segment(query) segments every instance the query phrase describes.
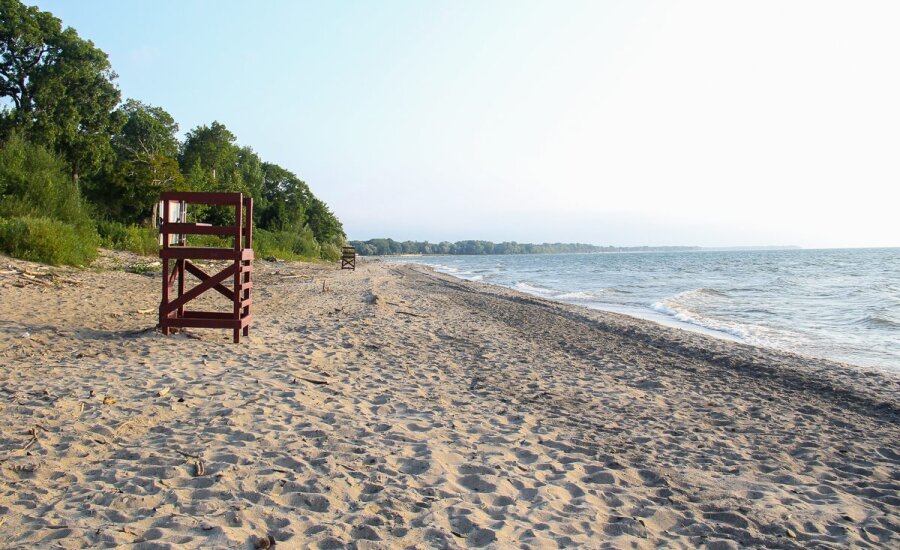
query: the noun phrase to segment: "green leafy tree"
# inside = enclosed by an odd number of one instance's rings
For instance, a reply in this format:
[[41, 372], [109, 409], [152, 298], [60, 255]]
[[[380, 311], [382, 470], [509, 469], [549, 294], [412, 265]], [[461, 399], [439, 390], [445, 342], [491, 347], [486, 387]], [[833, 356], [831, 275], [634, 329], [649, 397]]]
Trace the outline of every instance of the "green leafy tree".
[[[236, 136], [221, 123], [214, 121], [210, 126], [201, 125], [188, 132], [181, 149], [179, 160], [182, 171], [186, 174], [191, 189], [197, 191], [245, 191], [239, 168], [241, 149], [236, 144]], [[224, 207], [206, 207], [196, 206], [193, 215], [199, 220], [220, 225], [230, 225], [234, 223], [232, 210]]]
[[16, 0], [0, 0], [0, 97], [10, 108], [3, 113], [1, 126], [7, 136], [14, 130], [23, 131], [26, 136], [55, 150], [67, 160], [70, 174], [77, 183], [81, 176], [95, 173], [112, 155], [110, 141], [122, 120], [111, 112], [121, 99], [119, 91], [113, 82], [116, 77], [105, 54], [90, 41], [80, 38], [73, 28], [63, 28], [60, 20], [34, 7], [29, 7]]
[[257, 222], [260, 227], [275, 230], [297, 230], [303, 228], [306, 224], [306, 211], [311, 203], [313, 197], [306, 183], [298, 178], [295, 174], [275, 164], [265, 163], [263, 167], [264, 175], [263, 191], [257, 212]]
[[176, 158], [178, 154], [179, 143], [176, 137], [179, 127], [172, 116], [162, 108], [149, 105], [133, 99], [129, 99], [117, 109], [118, 115], [124, 122], [121, 129], [112, 139], [112, 146], [118, 158], [125, 160], [135, 160], [142, 157], [161, 156]]
[[182, 170], [186, 172], [193, 170], [195, 166], [199, 166], [206, 174], [203, 183], [209, 187], [196, 190], [221, 190], [234, 175], [238, 166], [239, 148], [236, 144], [236, 136], [221, 123], [214, 121], [210, 126], [200, 126], [188, 132], [179, 159]]
[[331, 211], [326, 204], [313, 196], [307, 211], [307, 221], [310, 228], [320, 244], [328, 243], [341, 244], [345, 237], [342, 224]]
[[85, 186], [86, 194], [108, 218], [131, 223], [144, 222], [152, 218], [161, 192], [184, 189], [185, 185], [176, 157], [179, 145], [176, 135], [179, 127], [171, 115], [163, 109], [130, 99], [119, 108], [116, 113], [124, 122], [122, 129], [111, 139], [116, 161]]
[[7, 132], [14, 127], [21, 129], [32, 124], [36, 105], [35, 89], [41, 79], [34, 79], [52, 54], [55, 40], [61, 33], [61, 22], [48, 12], [42, 12], [38, 8], [25, 6], [17, 0], [0, 0], [0, 96], [8, 107], [11, 103], [12, 110], [4, 113], [4, 128]]

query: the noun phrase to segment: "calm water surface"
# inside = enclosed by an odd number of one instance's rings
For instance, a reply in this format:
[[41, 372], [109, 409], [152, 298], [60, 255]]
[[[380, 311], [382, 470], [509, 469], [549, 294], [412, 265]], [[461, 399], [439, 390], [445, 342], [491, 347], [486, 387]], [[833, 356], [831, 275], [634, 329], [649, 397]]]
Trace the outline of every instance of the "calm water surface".
[[900, 248], [763, 251], [719, 251], [493, 256], [439, 256], [402, 259], [434, 266], [438, 270], [465, 279], [501, 285], [554, 300], [600, 309], [621, 312], [750, 344], [788, 350], [810, 356], [827, 358], [859, 365], [900, 370]]

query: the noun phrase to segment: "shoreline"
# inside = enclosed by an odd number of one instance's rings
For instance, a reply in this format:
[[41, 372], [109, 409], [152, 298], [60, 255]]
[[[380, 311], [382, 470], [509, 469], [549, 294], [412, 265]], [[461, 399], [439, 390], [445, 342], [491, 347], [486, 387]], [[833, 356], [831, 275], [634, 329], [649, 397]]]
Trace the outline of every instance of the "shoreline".
[[[800, 365], [804, 366], [803, 377], [809, 376], [809, 384], [815, 384], [814, 377], [835, 379], [834, 386], [845, 384], [852, 386], [845, 378], [857, 375], [867, 376], [869, 372], [884, 376], [885, 380], [869, 386], [866, 391], [871, 391], [880, 397], [872, 397], [875, 405], [884, 404], [897, 397], [896, 391], [900, 391], [900, 373], [887, 367], [875, 367], [842, 362], [820, 357], [815, 357], [776, 348], [750, 344], [735, 339], [712, 334], [713, 329], [691, 330], [675, 324], [670, 325], [628, 313], [590, 307], [543, 297], [500, 285], [481, 281], [472, 281], [438, 271], [427, 265], [415, 264], [431, 274], [448, 281], [460, 282], [484, 289], [486, 294], [497, 294], [509, 300], [522, 303], [532, 303], [551, 310], [554, 306], [566, 312], [571, 319], [590, 324], [604, 332], [625, 334], [643, 344], [693, 358], [698, 357], [717, 362], [724, 368], [745, 368], [749, 366], [769, 371], [773, 368], [788, 369], [785, 375], [802, 373], [789, 371]], [[900, 421], [900, 407], [892, 409]], [[745, 355], [749, 358], [736, 359], [733, 355]], [[888, 392], [880, 391], [882, 387], [891, 388]], [[728, 344], [736, 346], [731, 349]]]
[[[592, 290], [570, 285], [563, 291], [533, 285], [543, 283], [515, 283], [516, 279], [507, 278], [502, 282], [484, 279], [480, 271], [471, 272], [449, 265], [423, 262], [417, 264], [456, 279], [521, 292], [526, 295], [587, 309], [625, 315], [669, 327], [701, 334], [728, 341], [770, 350], [793, 353], [812, 361], [823, 360], [846, 365], [850, 368], [870, 369], [881, 372], [900, 374], [900, 364], [896, 355], [867, 355], [853, 354], [846, 349], [829, 352], [828, 340], [823, 340], [824, 333], [813, 336], [806, 335], [807, 341], [792, 341], [791, 330], [784, 325], [770, 325], [763, 322], [732, 317], [709, 316], [701, 311], [678, 309], [665, 303], [673, 295], [664, 295], [642, 305], [606, 302], [599, 298], [581, 300], [569, 296], [586, 293], [590, 294]], [[394, 262], [401, 264], [416, 263], [414, 259], [410, 262]], [[674, 290], [676, 298], [683, 291]], [[457, 274], [459, 269], [467, 275]], [[391, 261], [386, 258], [377, 261]], [[754, 331], [763, 333], [754, 335]]]
[[[264, 540], [302, 548], [631, 547], [891, 547], [900, 542], [900, 401], [900, 376], [735, 343], [622, 315], [555, 302], [484, 283], [467, 282], [408, 263], [362, 262], [354, 273], [314, 264], [256, 262], [253, 324], [248, 342], [233, 346], [226, 331], [188, 330], [167, 338], [153, 330], [159, 276], [39, 267], [58, 274], [53, 285], [0, 283], [5, 302], [29, 305], [0, 314], [0, 511], [0, 535], [11, 545], [194, 547], [210, 546], [257, 547]], [[28, 263], [4, 258], [7, 263], [39, 269]], [[98, 289], [85, 301], [86, 284]]]

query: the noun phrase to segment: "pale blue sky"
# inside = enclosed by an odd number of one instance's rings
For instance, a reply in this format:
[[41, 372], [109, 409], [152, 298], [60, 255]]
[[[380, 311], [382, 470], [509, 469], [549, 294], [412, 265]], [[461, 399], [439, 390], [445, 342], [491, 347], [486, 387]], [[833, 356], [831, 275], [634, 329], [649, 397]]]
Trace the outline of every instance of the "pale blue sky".
[[460, 240], [574, 241], [619, 245], [705, 245], [900, 246], [897, 208], [900, 182], [900, 2], [661, 2], [489, 1], [282, 2], [61, 0], [36, 2], [108, 52], [124, 95], [168, 109], [185, 131], [218, 119], [264, 158], [296, 172], [334, 209], [352, 240], [388, 236], [399, 239]]

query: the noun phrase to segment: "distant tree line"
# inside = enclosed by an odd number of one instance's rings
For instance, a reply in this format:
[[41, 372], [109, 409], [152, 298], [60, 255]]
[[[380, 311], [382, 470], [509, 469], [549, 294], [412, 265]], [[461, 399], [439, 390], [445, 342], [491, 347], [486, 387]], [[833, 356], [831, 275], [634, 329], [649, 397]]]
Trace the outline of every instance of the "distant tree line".
[[625, 247], [601, 246], [579, 243], [544, 243], [540, 244], [509, 242], [496, 243], [482, 240], [467, 240], [455, 242], [444, 241], [439, 243], [431, 243], [427, 241], [398, 241], [388, 238], [381, 238], [364, 241], [349, 241], [361, 256], [380, 256], [410, 254], [435, 255], [495, 255], [528, 254], [585, 253], [655, 251], [675, 251], [696, 250], [700, 247], [673, 246], [669, 247]]
[[[275, 255], [335, 258], [345, 240], [342, 224], [323, 201], [315, 196], [306, 183], [285, 168], [264, 161], [248, 146], [239, 145], [235, 135], [219, 122], [194, 127], [181, 142], [177, 136], [179, 125], [165, 109], [133, 99], [122, 101], [107, 54], [49, 13], [15, 0], [0, 0], [0, 251], [58, 263], [89, 262], [91, 245], [103, 244], [154, 252], [155, 232], [151, 224], [160, 192], [173, 190], [239, 191], [254, 197], [254, 219], [260, 244]], [[43, 257], [36, 246], [69, 239], [85, 243], [83, 257]], [[190, 213], [198, 221], [221, 222], [222, 209], [198, 208]]]

